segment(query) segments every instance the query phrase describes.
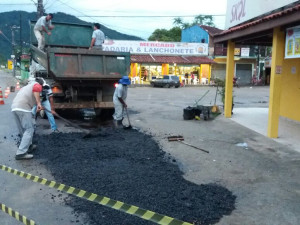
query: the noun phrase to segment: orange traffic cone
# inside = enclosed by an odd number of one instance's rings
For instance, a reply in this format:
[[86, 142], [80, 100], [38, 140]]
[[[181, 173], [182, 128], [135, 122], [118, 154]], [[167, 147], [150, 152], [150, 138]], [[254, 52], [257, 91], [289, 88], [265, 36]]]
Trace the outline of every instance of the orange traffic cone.
[[0, 105], [4, 105], [5, 103], [4, 104], [3, 94], [0, 86]]
[[10, 95], [10, 90], [8, 86], [7, 89], [6, 88], [4, 98], [8, 98], [9, 93]]
[[20, 86], [19, 82], [17, 82], [16, 89], [16, 90], [20, 90]]

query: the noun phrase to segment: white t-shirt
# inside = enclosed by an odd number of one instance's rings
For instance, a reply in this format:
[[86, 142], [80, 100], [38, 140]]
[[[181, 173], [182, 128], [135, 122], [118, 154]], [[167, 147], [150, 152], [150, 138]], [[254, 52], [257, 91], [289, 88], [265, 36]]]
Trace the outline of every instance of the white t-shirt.
[[39, 18], [34, 27], [34, 29], [42, 31], [42, 26], [47, 27], [52, 26], [51, 20], [47, 21], [46, 18], [46, 16], [43, 16]]
[[104, 43], [105, 37], [104, 33], [99, 29], [95, 30], [94, 29], [92, 36], [92, 38], [95, 38], [95, 44], [93, 45], [97, 46], [100, 46]]
[[127, 97], [127, 94], [128, 86], [125, 86], [121, 84], [118, 84], [118, 85], [115, 90], [113, 98], [113, 102], [116, 104], [121, 104], [121, 103], [118, 98], [122, 98], [125, 101]]

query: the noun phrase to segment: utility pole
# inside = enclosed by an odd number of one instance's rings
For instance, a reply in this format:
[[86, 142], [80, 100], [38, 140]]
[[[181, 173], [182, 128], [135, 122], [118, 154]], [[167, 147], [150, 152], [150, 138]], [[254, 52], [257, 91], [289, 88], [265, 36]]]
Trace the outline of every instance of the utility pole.
[[43, 0], [38, 0], [37, 7], [37, 19], [38, 19], [44, 15], [44, 13]]
[[20, 12], [20, 25], [19, 23], [20, 31], [20, 42], [21, 56], [23, 53], [23, 48], [22, 33], [22, 16]]
[[15, 48], [15, 44], [16, 46], [15, 41], [14, 29], [18, 29], [21, 28], [15, 25], [13, 25], [12, 27], [11, 25], [12, 39], [12, 50], [13, 66], [13, 74], [15, 78], [16, 73], [15, 71], [16, 63], [15, 50], [14, 52]]

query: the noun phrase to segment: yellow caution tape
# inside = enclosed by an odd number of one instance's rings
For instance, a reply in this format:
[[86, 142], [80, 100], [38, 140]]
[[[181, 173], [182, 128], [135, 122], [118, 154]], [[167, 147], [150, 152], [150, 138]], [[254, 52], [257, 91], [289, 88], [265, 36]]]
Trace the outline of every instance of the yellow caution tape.
[[34, 221], [29, 219], [10, 208], [0, 202], [0, 209], [4, 212], [8, 214], [12, 217], [26, 225], [37, 225]]
[[164, 215], [132, 205], [127, 204], [123, 202], [111, 199], [107, 197], [102, 196], [79, 189], [66, 185], [52, 181], [20, 171], [11, 168], [0, 164], [0, 167], [2, 170], [34, 182], [39, 183], [52, 188], [69, 193], [78, 197], [83, 198], [101, 205], [139, 217], [145, 220], [151, 221], [158, 224], [167, 225], [193, 225], [193, 224], [175, 219]]

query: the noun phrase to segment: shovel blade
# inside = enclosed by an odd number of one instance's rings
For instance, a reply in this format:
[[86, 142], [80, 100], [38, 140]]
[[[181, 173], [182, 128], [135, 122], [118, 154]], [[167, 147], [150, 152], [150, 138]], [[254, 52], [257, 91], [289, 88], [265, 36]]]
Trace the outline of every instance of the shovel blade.
[[132, 126], [130, 125], [128, 126], [123, 126], [123, 129], [128, 130], [128, 129], [132, 129]]

